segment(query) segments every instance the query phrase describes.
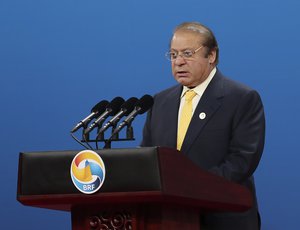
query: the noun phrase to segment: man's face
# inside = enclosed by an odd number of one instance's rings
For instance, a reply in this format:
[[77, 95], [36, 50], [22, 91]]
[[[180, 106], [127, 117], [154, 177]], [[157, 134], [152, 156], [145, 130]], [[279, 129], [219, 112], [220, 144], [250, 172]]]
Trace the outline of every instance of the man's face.
[[174, 35], [171, 41], [171, 51], [180, 52], [176, 59], [172, 61], [172, 72], [175, 79], [181, 84], [188, 87], [194, 87], [202, 83], [208, 76], [211, 71], [214, 67], [214, 63], [217, 53], [213, 52], [206, 57], [206, 52], [207, 47], [203, 47], [198, 50], [191, 58], [186, 58], [182, 57], [182, 51], [189, 50], [193, 51], [197, 49], [202, 45], [203, 39], [200, 34], [194, 32], [186, 31], [182, 31], [178, 30]]

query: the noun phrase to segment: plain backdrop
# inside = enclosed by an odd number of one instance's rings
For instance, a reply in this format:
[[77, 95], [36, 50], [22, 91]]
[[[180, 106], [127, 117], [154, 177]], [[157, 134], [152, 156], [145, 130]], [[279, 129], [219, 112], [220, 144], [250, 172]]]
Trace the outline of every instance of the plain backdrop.
[[[223, 74], [258, 90], [264, 103], [267, 122], [266, 145], [260, 165], [255, 173], [258, 199], [261, 213], [263, 230], [299, 229], [300, 206], [299, 141], [300, 90], [299, 92], [300, 75], [299, 66], [300, 18], [299, 14], [300, 4], [299, 0], [256, 0], [248, 1], [230, 0], [226, 1], [174, 0], [113, 0], [109, 1], [97, 0], [0, 0], [0, 99], [1, 155], [0, 224], [7, 223], [2, 229], [53, 229], [60, 230], [71, 229], [70, 213], [22, 206], [16, 199], [18, 160], [19, 152], [54, 150], [82, 150], [81, 146], [70, 137], [69, 132], [75, 124], [89, 113], [91, 108], [102, 99], [110, 100], [119, 95], [126, 99], [133, 96], [140, 97], [146, 94], [154, 94], [176, 83], [171, 75], [170, 64], [163, 55], [167, 51], [172, 31], [177, 24], [186, 21], [198, 21], [208, 26], [214, 31], [219, 43], [220, 51], [220, 61], [219, 68]], [[134, 126], [136, 140], [113, 145], [113, 147], [133, 147], [139, 146], [145, 114], [135, 119]]]

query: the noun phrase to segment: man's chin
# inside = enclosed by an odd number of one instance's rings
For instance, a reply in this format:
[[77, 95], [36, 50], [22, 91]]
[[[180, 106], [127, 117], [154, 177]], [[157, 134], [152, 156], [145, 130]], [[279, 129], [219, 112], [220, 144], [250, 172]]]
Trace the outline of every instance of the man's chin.
[[191, 87], [192, 85], [192, 83], [186, 78], [179, 78], [178, 77], [177, 82], [182, 85], [187, 87]]

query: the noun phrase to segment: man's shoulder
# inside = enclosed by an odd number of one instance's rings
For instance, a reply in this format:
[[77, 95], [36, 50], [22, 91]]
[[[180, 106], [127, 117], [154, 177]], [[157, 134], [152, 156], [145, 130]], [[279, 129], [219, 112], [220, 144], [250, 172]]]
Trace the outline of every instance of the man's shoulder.
[[257, 91], [247, 85], [243, 83], [226, 76], [225, 76], [219, 71], [218, 70], [216, 77], [217, 78], [222, 82], [222, 86], [224, 90], [225, 94], [232, 93], [238, 93], [236, 94], [243, 93], [247, 93], [255, 91]]
[[235, 102], [240, 103], [240, 101], [244, 101], [248, 103], [255, 101], [258, 103], [261, 103], [261, 99], [259, 94], [256, 90], [245, 84], [222, 75], [220, 72], [220, 75], [216, 76], [220, 79], [217, 81], [221, 82], [218, 84], [221, 85], [221, 89], [220, 86], [217, 90], [215, 87], [215, 91], [219, 90], [222, 91], [221, 95], [225, 97], [228, 102], [233, 104]]
[[170, 87], [159, 92], [154, 95], [154, 97], [165, 97], [172, 96], [178, 94], [182, 91], [182, 86], [178, 84], [175, 85]]

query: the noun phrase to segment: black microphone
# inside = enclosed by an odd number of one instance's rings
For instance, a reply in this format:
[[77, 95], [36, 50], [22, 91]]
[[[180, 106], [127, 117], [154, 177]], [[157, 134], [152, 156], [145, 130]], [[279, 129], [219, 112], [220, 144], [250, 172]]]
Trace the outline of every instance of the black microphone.
[[100, 134], [106, 131], [109, 127], [114, 126], [115, 126], [122, 117], [131, 113], [133, 110], [138, 100], [136, 97], [130, 97], [126, 102], [122, 104], [120, 111], [105, 124], [99, 131], [98, 136], [102, 135]]
[[119, 125], [113, 132], [111, 136], [111, 137], [118, 133], [119, 132], [126, 126], [131, 124], [133, 120], [138, 114], [142, 114], [144, 113], [151, 108], [154, 102], [153, 97], [147, 94], [140, 98], [140, 99], [136, 104], [134, 109]]
[[115, 115], [120, 109], [121, 105], [124, 103], [124, 99], [120, 97], [115, 97], [107, 106], [104, 112], [88, 127], [84, 132], [85, 135], [89, 134], [94, 128], [101, 126], [104, 121], [107, 117], [111, 115]]
[[107, 100], [103, 100], [98, 103], [91, 109], [91, 113], [85, 118], [78, 123], [77, 124], [71, 131], [72, 134], [82, 127], [84, 127], [93, 119], [105, 111], [105, 109], [109, 103]]

